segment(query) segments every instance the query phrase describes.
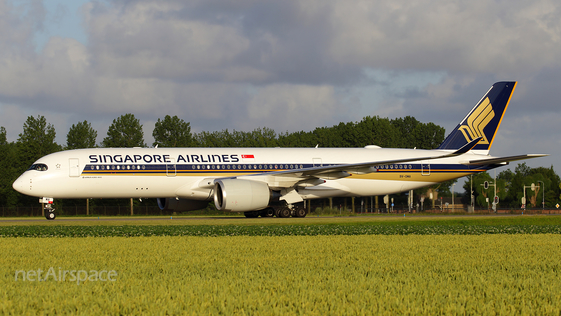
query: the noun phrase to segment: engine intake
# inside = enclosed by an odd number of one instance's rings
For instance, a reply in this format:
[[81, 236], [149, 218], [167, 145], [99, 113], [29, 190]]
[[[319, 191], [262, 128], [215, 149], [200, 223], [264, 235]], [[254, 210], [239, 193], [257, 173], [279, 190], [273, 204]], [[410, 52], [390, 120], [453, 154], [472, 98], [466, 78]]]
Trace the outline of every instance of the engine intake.
[[267, 184], [263, 182], [237, 179], [224, 179], [215, 181], [214, 192], [214, 200], [216, 208], [223, 211], [244, 212], [264, 209], [268, 206], [271, 198], [271, 192]]

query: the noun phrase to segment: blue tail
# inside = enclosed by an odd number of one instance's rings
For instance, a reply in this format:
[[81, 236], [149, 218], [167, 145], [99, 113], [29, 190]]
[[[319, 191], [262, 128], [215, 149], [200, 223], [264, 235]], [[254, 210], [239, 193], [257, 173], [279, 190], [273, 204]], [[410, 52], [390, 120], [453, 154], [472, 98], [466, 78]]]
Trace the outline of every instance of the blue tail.
[[475, 150], [489, 151], [508, 105], [516, 86], [516, 82], [497, 82], [491, 88], [469, 113], [446, 138], [442, 144], [437, 149], [450, 150], [457, 150], [477, 138], [482, 137], [478, 144], [472, 149]]

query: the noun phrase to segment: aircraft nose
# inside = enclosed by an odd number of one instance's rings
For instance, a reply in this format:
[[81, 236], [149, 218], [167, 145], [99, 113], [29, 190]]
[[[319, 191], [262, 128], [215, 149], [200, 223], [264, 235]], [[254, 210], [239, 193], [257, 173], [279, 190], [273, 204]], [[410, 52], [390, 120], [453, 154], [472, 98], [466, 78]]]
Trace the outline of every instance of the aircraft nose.
[[12, 184], [13, 189], [20, 193], [25, 194], [29, 191], [30, 185], [30, 179], [26, 177], [24, 179], [23, 175], [21, 176], [13, 182], [13, 186]]

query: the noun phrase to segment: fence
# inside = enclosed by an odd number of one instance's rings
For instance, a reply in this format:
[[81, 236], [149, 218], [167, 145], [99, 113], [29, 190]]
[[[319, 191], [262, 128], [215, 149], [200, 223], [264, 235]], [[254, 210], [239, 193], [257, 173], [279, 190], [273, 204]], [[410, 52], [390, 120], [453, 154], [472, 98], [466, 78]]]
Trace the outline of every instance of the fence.
[[[529, 209], [525, 210], [521, 209], [498, 209], [496, 213], [488, 209], [475, 209], [473, 213], [468, 213], [466, 209], [462, 208], [435, 209], [417, 210], [413, 207], [410, 211], [406, 205], [400, 205], [390, 209], [385, 208], [355, 207], [355, 214], [401, 214], [410, 212], [412, 213], [453, 214], [561, 214], [561, 209]], [[90, 206], [88, 211], [87, 206], [64, 206], [56, 209], [56, 215], [61, 216], [130, 216], [131, 213], [130, 206]], [[27, 217], [42, 216], [41, 206], [34, 206], [32, 207], [0, 207], [0, 217]], [[141, 216], [167, 216], [179, 214], [173, 212], [160, 210], [158, 206], [152, 205], [142, 205], [133, 207], [133, 214]], [[348, 204], [346, 208], [337, 206], [333, 208], [329, 208], [318, 203], [311, 206], [312, 214], [327, 215], [343, 215], [352, 213], [352, 209]], [[236, 213], [218, 211], [210, 208], [202, 210], [181, 213], [192, 215], [218, 215], [225, 216], [240, 215]]]
[[[85, 206], [65, 206], [56, 208], [56, 214], [64, 216], [83, 216], [87, 215], [96, 216], [123, 216], [131, 214], [130, 206], [90, 206], [89, 209]], [[0, 213], [2, 217], [13, 217], [42, 216], [41, 206], [35, 207], [1, 207]], [[172, 213], [161, 211], [158, 206], [135, 206], [132, 212], [136, 215], [169, 215]]]

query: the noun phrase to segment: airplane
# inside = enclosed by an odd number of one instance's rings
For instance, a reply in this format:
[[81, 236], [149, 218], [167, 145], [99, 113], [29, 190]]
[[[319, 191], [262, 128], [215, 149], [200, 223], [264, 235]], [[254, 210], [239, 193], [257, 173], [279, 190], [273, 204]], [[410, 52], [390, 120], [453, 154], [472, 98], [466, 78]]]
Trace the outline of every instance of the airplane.
[[[517, 83], [513, 82], [496, 82], [437, 149], [432, 150], [410, 149], [390, 149], [372, 145], [361, 148], [97, 148], [69, 150], [53, 153], [39, 159], [13, 183], [13, 188], [23, 194], [39, 197], [51, 204], [53, 199], [106, 198], [156, 198], [160, 209], [168, 211], [189, 211], [205, 208], [212, 200], [218, 210], [244, 213], [246, 217], [305, 217], [307, 211], [303, 206], [305, 200], [334, 197], [373, 196], [395, 194], [470, 175], [506, 165], [511, 161], [546, 156], [546, 154], [529, 154], [505, 157], [489, 156], [490, 150]], [[54, 209], [47, 203], [45, 218], [51, 220], [56, 217]]]

